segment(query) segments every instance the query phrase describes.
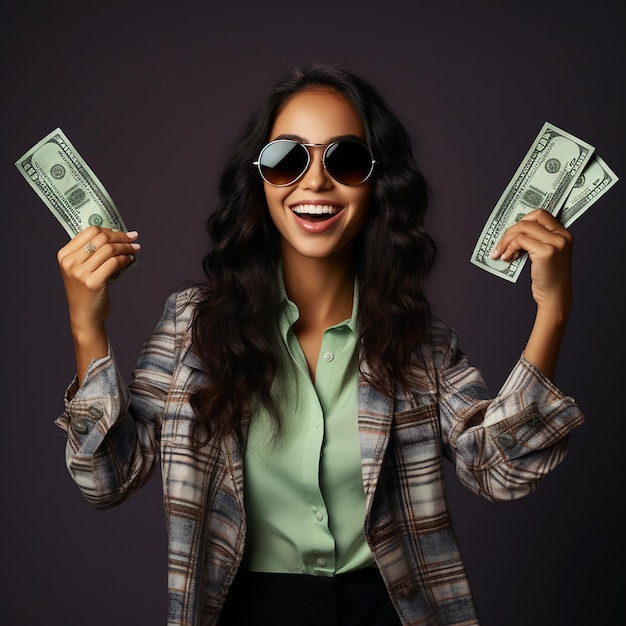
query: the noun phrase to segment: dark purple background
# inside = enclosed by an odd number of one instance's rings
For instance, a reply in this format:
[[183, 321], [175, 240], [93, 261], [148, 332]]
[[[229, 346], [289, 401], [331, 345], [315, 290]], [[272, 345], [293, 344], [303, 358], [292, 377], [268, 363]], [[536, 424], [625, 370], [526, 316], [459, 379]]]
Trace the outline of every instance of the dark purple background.
[[[165, 297], [186, 279], [197, 276], [204, 247], [204, 218], [212, 206], [222, 155], [268, 84], [290, 64], [308, 59], [343, 64], [365, 75], [380, 88], [417, 139], [418, 158], [435, 190], [431, 227], [444, 251], [430, 294], [439, 311], [459, 332], [465, 349], [496, 391], [523, 348], [533, 314], [527, 267], [516, 285], [476, 269], [468, 260], [483, 223], [545, 120], [593, 144], [619, 176], [626, 177], [624, 150], [624, 36], [619, 2], [420, 2], [415, 0], [286, 2], [78, 2], [74, 1], [3, 3], [1, 22], [3, 106], [0, 172], [4, 197], [3, 265], [7, 284], [3, 310], [5, 407], [2, 443], [3, 577], [0, 621], [7, 625], [138, 626], [166, 623], [166, 542], [158, 476], [123, 506], [106, 512], [91, 510], [69, 477], [63, 462], [64, 435], [51, 421], [62, 412], [62, 392], [75, 371], [65, 301], [55, 255], [68, 236], [13, 166], [15, 159], [59, 125], [107, 187], [128, 225], [141, 233], [140, 265], [111, 288], [110, 336], [123, 371], [129, 372], [141, 345], [160, 316]], [[573, 435], [567, 460], [529, 499], [505, 505], [493, 505], [463, 490], [451, 475], [449, 491], [453, 514], [484, 626], [567, 626], [610, 623], [624, 601], [620, 570], [624, 558], [622, 517], [624, 414], [622, 394], [624, 297], [623, 210], [625, 182], [621, 182], [571, 227], [575, 238], [575, 302], [556, 382], [576, 398], [588, 421]]]

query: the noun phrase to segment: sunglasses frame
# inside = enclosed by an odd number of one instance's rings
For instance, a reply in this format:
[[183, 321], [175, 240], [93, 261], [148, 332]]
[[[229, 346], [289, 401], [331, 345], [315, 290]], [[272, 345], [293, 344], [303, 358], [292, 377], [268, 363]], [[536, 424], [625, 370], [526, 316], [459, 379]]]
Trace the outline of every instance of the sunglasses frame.
[[[311, 154], [308, 148], [313, 147], [325, 147], [322, 157], [322, 164], [325, 170], [333, 180], [340, 184], [347, 186], [357, 186], [362, 184], [370, 178], [377, 163], [368, 145], [363, 142], [351, 139], [343, 139], [326, 144], [322, 143], [304, 143], [289, 139], [276, 139], [265, 145], [260, 151], [258, 159], [253, 163], [257, 168], [263, 180], [270, 185], [274, 187], [284, 187], [291, 186], [303, 177], [309, 169], [311, 162]], [[266, 178], [263, 173], [261, 163], [261, 159], [263, 154], [268, 147], [278, 143], [287, 143], [304, 147], [307, 157], [307, 161], [305, 166], [300, 174], [290, 182], [281, 184], [273, 183]], [[326, 156], [331, 147], [335, 146], [343, 143], [353, 143], [361, 146], [367, 150], [370, 156], [371, 162], [369, 170], [365, 177], [359, 183], [351, 184], [344, 183], [333, 176], [333, 175], [328, 169], [326, 163]]]

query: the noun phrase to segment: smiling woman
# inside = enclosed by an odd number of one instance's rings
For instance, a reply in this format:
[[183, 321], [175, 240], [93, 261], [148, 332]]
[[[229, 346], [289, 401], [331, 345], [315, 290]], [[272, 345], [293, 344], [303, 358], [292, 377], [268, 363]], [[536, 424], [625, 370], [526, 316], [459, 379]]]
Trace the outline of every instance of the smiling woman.
[[[104, 326], [109, 312], [108, 281], [139, 250], [138, 235], [94, 227], [72, 239], [58, 254], [68, 300], [78, 374], [66, 393], [64, 414], [57, 423], [68, 432], [68, 469], [88, 500], [98, 508], [118, 504], [146, 482], [160, 459], [169, 535], [169, 626], [290, 626], [322, 623], [329, 626], [476, 626], [478, 617], [447, 507], [443, 456], [455, 464], [458, 478], [471, 492], [493, 501], [506, 501], [529, 494], [564, 458], [569, 433], [584, 420], [576, 404], [551, 382], [571, 302], [571, 235], [545, 211], [533, 211], [504, 233], [497, 256], [508, 262], [522, 249], [529, 252], [536, 317], [525, 350], [498, 394], [491, 396], [480, 372], [469, 364], [454, 330], [433, 315], [424, 289], [438, 252], [424, 225], [428, 204], [428, 187], [414, 161], [409, 134], [377, 91], [359, 76], [340, 68], [314, 65], [294, 69], [281, 78], [244, 128], [225, 167], [219, 189], [219, 206], [207, 219], [210, 247], [203, 260], [205, 280], [168, 298], [162, 318], [145, 345], [128, 387], [116, 367]], [[89, 240], [99, 249], [96, 256], [85, 251]]]
[[[342, 184], [331, 175], [332, 169], [324, 166], [326, 151], [334, 147], [334, 152], [341, 150], [341, 144], [333, 144], [340, 137], [349, 137], [365, 142], [365, 130], [357, 110], [346, 98], [331, 90], [318, 88], [303, 91], [294, 95], [284, 103], [275, 121], [270, 134], [270, 139], [298, 138], [310, 154], [308, 165], [292, 184], [277, 186], [265, 180], [265, 195], [272, 221], [281, 236], [282, 259], [289, 275], [302, 273], [293, 265], [303, 261], [298, 257], [326, 259], [331, 276], [313, 273], [321, 278], [319, 296], [326, 292], [327, 279], [337, 276], [339, 267], [352, 272], [348, 259], [352, 257], [354, 240], [364, 225], [370, 200], [371, 189], [365, 180], [366, 176], [355, 185]], [[352, 275], [346, 283], [349, 288], [349, 300], [352, 300]], [[342, 320], [327, 319], [329, 326]], [[363, 153], [352, 150], [351, 154], [358, 157]], [[372, 170], [370, 157], [366, 170]], [[335, 298], [328, 298], [329, 305]]]

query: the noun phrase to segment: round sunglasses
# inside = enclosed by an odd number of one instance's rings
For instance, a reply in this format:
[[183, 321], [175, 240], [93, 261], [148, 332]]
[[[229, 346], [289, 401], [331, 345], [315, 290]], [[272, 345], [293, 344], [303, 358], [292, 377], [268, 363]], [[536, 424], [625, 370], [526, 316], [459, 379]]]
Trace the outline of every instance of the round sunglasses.
[[257, 166], [261, 176], [270, 185], [279, 187], [291, 185], [301, 178], [309, 168], [311, 162], [310, 147], [325, 147], [322, 157], [323, 166], [333, 179], [343, 185], [354, 186], [360, 185], [370, 177], [376, 162], [368, 146], [356, 140], [341, 140], [327, 144], [320, 144], [302, 143], [287, 139], [277, 139], [267, 144], [261, 151], [257, 160], [253, 164]]

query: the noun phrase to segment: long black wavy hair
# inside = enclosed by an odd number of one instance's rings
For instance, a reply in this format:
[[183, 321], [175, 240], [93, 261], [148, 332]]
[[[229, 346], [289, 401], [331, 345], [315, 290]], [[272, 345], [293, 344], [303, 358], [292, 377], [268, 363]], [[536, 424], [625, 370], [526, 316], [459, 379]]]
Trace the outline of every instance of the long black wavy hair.
[[192, 325], [193, 345], [208, 374], [207, 385], [194, 391], [191, 401], [206, 439], [217, 433], [233, 432], [241, 436], [242, 420], [249, 416], [252, 404], [259, 401], [270, 411], [280, 429], [280, 414], [270, 389], [282, 365], [278, 331], [280, 246], [278, 233], [270, 218], [259, 173], [253, 164], [268, 139], [273, 123], [283, 103], [297, 92], [317, 87], [333, 90], [353, 103], [365, 124], [366, 140], [378, 162], [371, 183], [369, 217], [355, 247], [355, 271], [359, 286], [358, 319], [361, 372], [375, 388], [392, 397], [396, 387], [409, 385], [409, 367], [432, 312], [423, 288], [437, 258], [437, 246], [423, 226], [430, 198], [427, 183], [415, 163], [412, 138], [379, 93], [367, 81], [349, 70], [325, 65], [313, 64], [294, 68], [279, 79], [243, 129], [224, 168], [219, 186], [218, 206], [206, 223], [212, 246], [202, 261], [206, 280], [200, 285], [199, 300]]

